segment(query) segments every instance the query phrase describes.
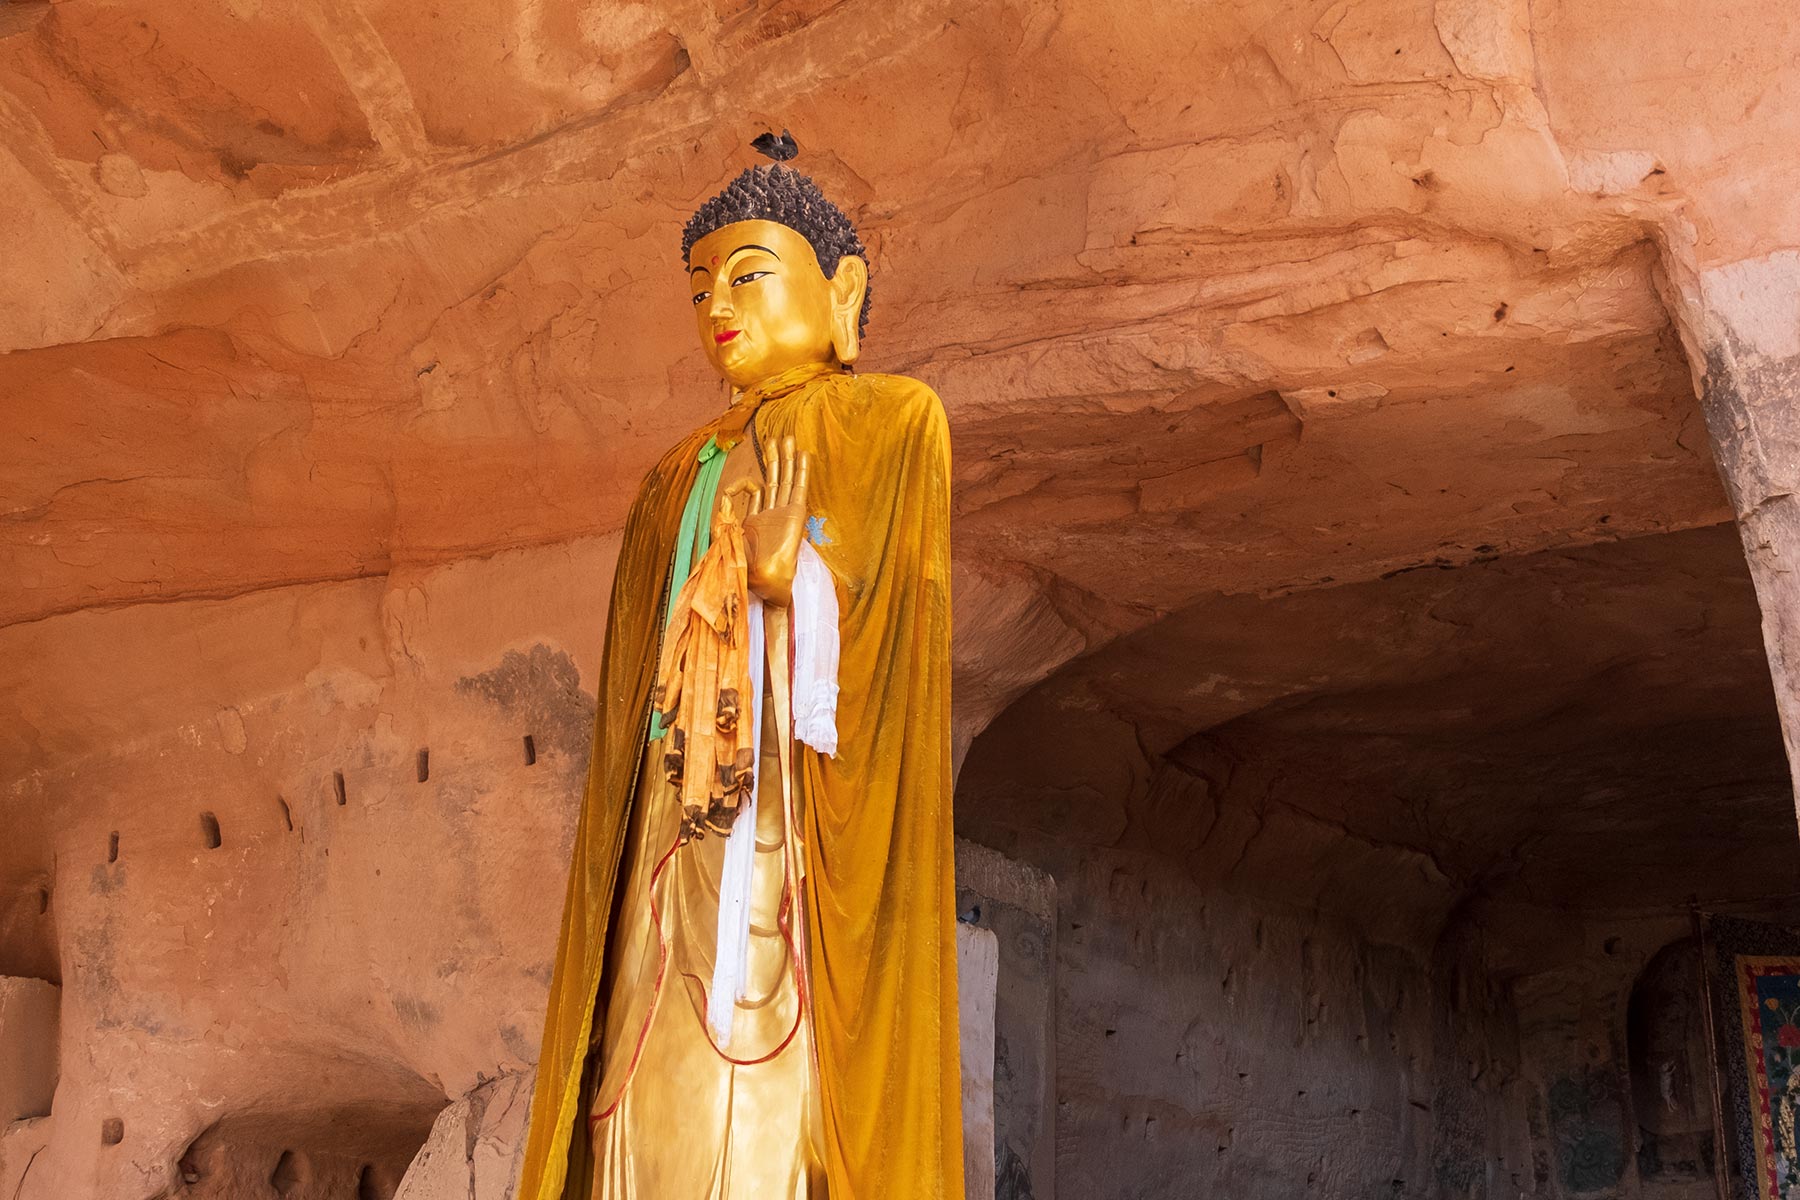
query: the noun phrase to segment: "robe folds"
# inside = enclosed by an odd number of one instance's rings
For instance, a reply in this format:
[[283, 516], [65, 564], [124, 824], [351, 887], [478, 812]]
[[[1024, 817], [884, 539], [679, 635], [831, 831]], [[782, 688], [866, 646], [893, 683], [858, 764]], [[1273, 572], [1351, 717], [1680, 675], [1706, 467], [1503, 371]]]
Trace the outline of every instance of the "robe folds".
[[601, 661], [593, 753], [577, 827], [520, 1182], [518, 1200], [587, 1200], [593, 1172], [586, 1122], [598, 1072], [590, 1045], [622, 855], [648, 732], [661, 623], [679, 520], [708, 437], [727, 448], [739, 440], [749, 417], [766, 455], [789, 436], [813, 457], [808, 496], [809, 538], [837, 582], [840, 616], [838, 751], [832, 758], [795, 745], [795, 785], [801, 794], [807, 989], [820, 1084], [825, 1161], [831, 1200], [961, 1200], [963, 1171], [955, 941], [950, 742], [949, 438], [942, 405], [930, 388], [908, 377], [850, 374], [821, 364], [783, 373], [738, 396], [727, 413], [682, 441], [649, 473], [626, 520]]

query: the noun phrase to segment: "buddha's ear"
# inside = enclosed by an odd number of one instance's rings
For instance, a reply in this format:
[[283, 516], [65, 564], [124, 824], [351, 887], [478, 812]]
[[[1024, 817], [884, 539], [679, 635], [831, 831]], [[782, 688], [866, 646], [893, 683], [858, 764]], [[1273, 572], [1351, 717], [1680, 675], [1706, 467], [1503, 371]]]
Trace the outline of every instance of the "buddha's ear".
[[831, 334], [833, 347], [840, 362], [847, 366], [854, 363], [860, 352], [860, 318], [868, 282], [868, 268], [864, 259], [856, 255], [845, 255], [840, 258], [835, 272], [830, 281], [831, 301]]

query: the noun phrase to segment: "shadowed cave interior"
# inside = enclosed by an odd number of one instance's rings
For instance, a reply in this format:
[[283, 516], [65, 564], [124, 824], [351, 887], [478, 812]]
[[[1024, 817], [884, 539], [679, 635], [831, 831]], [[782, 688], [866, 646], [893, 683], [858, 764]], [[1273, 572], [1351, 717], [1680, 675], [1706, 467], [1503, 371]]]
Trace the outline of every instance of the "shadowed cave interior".
[[1795, 913], [1794, 813], [1754, 596], [1736, 530], [1723, 525], [1443, 568], [1271, 599], [1223, 596], [1180, 610], [1054, 673], [975, 738], [958, 784], [958, 833], [1049, 870], [1060, 896], [1057, 1135], [1086, 1149], [1058, 1164], [1063, 1195], [1581, 1195], [1713, 1197], [1713, 1127], [1688, 907], [1775, 916]]

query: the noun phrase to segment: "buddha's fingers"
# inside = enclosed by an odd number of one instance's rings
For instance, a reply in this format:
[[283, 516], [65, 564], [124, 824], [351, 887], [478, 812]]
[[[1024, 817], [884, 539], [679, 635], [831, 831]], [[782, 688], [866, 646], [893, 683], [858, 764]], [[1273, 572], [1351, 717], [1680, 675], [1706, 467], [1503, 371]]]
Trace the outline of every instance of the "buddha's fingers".
[[766, 467], [766, 477], [763, 490], [769, 507], [779, 507], [778, 490], [782, 475], [782, 466], [780, 448], [776, 446], [776, 452], [770, 455]]
[[810, 452], [801, 451], [798, 457], [797, 466], [794, 472], [792, 488], [789, 502], [804, 509], [806, 502], [811, 461]]
[[749, 515], [755, 515], [761, 508], [762, 490], [752, 479], [743, 479], [735, 483], [725, 491], [721, 507], [723, 516], [726, 504], [733, 515], [741, 511]]
[[795, 439], [790, 435], [783, 439], [779, 456], [781, 463], [781, 475], [773, 503], [775, 507], [786, 507], [791, 501], [792, 486], [795, 474], [795, 462], [796, 446]]

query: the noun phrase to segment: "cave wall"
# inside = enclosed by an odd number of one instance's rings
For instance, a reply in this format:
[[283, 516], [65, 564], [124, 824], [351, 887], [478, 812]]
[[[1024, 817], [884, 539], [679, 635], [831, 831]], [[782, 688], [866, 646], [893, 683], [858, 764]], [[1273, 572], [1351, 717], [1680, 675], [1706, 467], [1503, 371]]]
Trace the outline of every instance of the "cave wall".
[[60, 1007], [60, 988], [42, 979], [0, 975], [0, 1045], [8, 1048], [0, 1061], [0, 1130], [15, 1121], [48, 1117], [58, 1080], [57, 1035]]
[[1530, 1188], [1531, 1158], [1513, 1015], [1503, 995], [1475, 965], [1458, 970], [1426, 948], [1376, 942], [1347, 921], [1292, 906], [1257, 902], [1205, 888], [1174, 864], [1141, 855], [1094, 852], [1056, 872], [1062, 899], [1057, 1003], [1057, 1184], [1062, 1193], [1099, 1198], [1170, 1195], [1510, 1197]]
[[[1528, 1090], [1523, 1086], [1516, 1016], [1506, 988], [1489, 973], [1478, 938], [1441, 933], [1454, 897], [1446, 886], [1421, 874], [1416, 856], [1370, 847], [1370, 877], [1407, 882], [1365, 888], [1366, 895], [1404, 893], [1399, 903], [1319, 907], [1303, 894], [1314, 880], [1280, 866], [1281, 846], [1320, 868], [1327, 840], [1276, 813], [1260, 850], [1237, 834], [1258, 819], [1245, 805], [1208, 795], [1204, 783], [1183, 771], [1149, 767], [1133, 741], [1098, 737], [1068, 751], [1085, 768], [1023, 816], [980, 788], [986, 754], [1004, 752], [978, 741], [958, 800], [965, 836], [982, 838], [1054, 876], [1058, 900], [1056, 1057], [1057, 1183], [1063, 1194], [1098, 1198], [1172, 1195], [1502, 1197], [1533, 1193]], [[1085, 825], [1104, 813], [1118, 824]]]
[[[1364, 1197], [1415, 1196], [1446, 1200], [1709, 1200], [1716, 1195], [1711, 1095], [1698, 1016], [1698, 982], [1683, 968], [1660, 983], [1676, 995], [1648, 1013], [1655, 1038], [1688, 1042], [1680, 1081], [1632, 1040], [1632, 998], [1661, 954], [1693, 936], [1689, 914], [1656, 910], [1601, 913], [1467, 903], [1445, 912], [1436, 937], [1406, 943], [1369, 924], [1370, 906], [1353, 903], [1346, 909], [1297, 902], [1271, 871], [1247, 892], [1227, 884], [1231, 859], [1068, 844], [988, 823], [983, 832], [1053, 873], [1059, 899], [1056, 1046], [1057, 1180], [1064, 1192], [1098, 1198], [1189, 1195]], [[1782, 896], [1748, 909], [1763, 920], [1795, 921], [1792, 901]], [[1671, 1131], [1659, 1132], [1652, 1104], [1682, 1107]]]
[[[1530, 1082], [1535, 1181], [1539, 1194], [1561, 1200], [1711, 1200], [1716, 1196], [1710, 1076], [1686, 1081], [1696, 1105], [1678, 1134], [1658, 1137], [1656, 1116], [1645, 1108], [1655, 1091], [1633, 1085], [1667, 1083], [1643, 1077], [1654, 1065], [1634, 1058], [1629, 1019], [1633, 989], [1660, 951], [1692, 935], [1691, 919], [1684, 914], [1616, 914], [1571, 922], [1549, 912], [1524, 917], [1541, 932], [1533, 940], [1532, 960], [1513, 981], [1526, 1073]], [[1671, 1026], [1678, 1016], [1665, 1009], [1650, 1015], [1663, 1026]], [[1688, 975], [1685, 996], [1699, 999], [1698, 975]], [[1686, 1030], [1659, 1027], [1659, 1035], [1680, 1037]]]
[[0, 1141], [0, 1180], [21, 1197], [267, 1194], [283, 1170], [327, 1194], [346, 1178], [376, 1197], [390, 1196], [445, 1104], [535, 1065], [573, 824], [592, 735], [594, 672], [614, 545], [598, 539], [550, 551], [525, 551], [390, 578], [278, 589], [178, 612], [157, 605], [81, 615], [60, 659], [65, 669], [32, 693], [33, 716], [48, 727], [84, 707], [117, 738], [14, 785], [23, 819], [8, 832], [37, 851], [11, 860], [6, 893], [26, 898], [11, 915], [0, 970], [61, 981], [60, 1081], [49, 1121]]
[[[1700, 987], [1699, 954], [1694, 912], [1663, 909], [1597, 911], [1583, 915], [1503, 905], [1484, 913], [1497, 973], [1507, 978], [1516, 1009], [1530, 1112], [1536, 1194], [1563, 1200], [1711, 1200], [1719, 1194], [1712, 1070], [1718, 1060]], [[1800, 922], [1794, 892], [1781, 887], [1759, 902], [1730, 902], [1729, 915], [1791, 928]], [[1726, 1154], [1727, 1193], [1736, 1196], [1741, 1182]], [[1730, 1023], [1730, 1014], [1713, 1013], [1710, 1021]], [[1729, 1045], [1732, 1033], [1721, 1024], [1721, 1040]]]

